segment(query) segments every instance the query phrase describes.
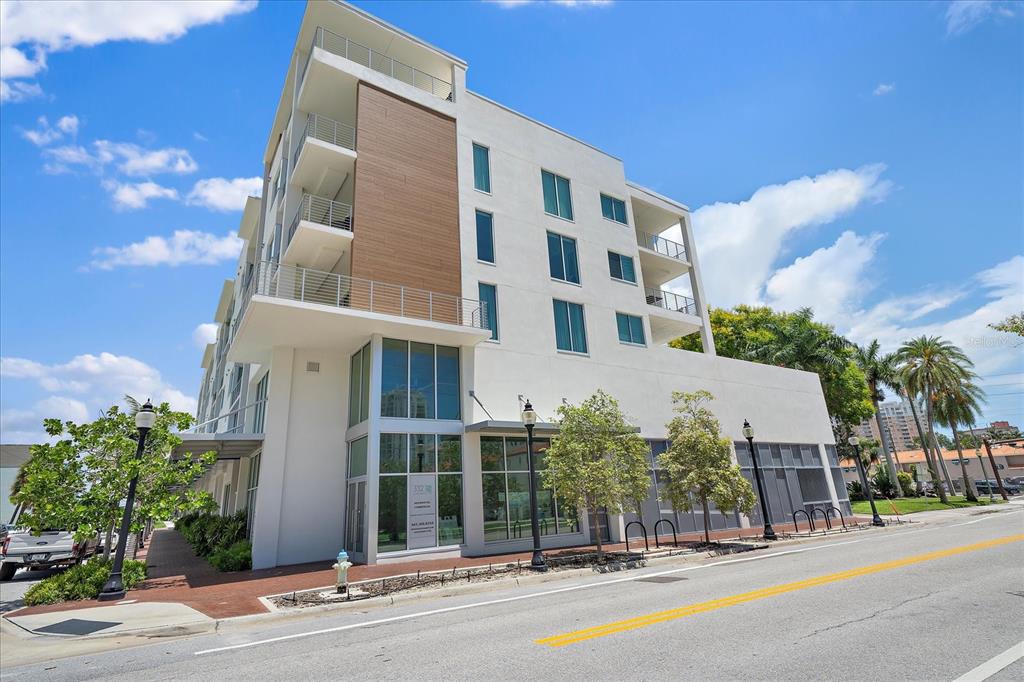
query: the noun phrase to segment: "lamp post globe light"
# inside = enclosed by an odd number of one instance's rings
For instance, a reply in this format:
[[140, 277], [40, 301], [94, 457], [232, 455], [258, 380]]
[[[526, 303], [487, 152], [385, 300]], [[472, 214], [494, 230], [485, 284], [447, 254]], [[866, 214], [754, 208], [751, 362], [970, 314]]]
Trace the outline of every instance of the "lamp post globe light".
[[747, 420], [744, 420], [742, 432], [748, 443], [754, 471], [754, 476], [758, 492], [758, 498], [760, 502], [761, 511], [764, 525], [763, 530], [763, 537], [767, 540], [776, 540], [777, 536], [772, 526], [770, 514], [766, 499], [764, 493], [758, 461], [753, 441], [754, 435], [754, 430]]
[[528, 399], [527, 399], [522, 412], [522, 422], [527, 432], [527, 441], [529, 476], [530, 481], [529, 488], [529, 495], [531, 526], [533, 545], [533, 555], [531, 561], [531, 568], [538, 571], [543, 571], [547, 570], [540, 544], [540, 531], [537, 510], [536, 476], [533, 452], [533, 430], [537, 420], [537, 415]]
[[[138, 473], [136, 472], [129, 484], [123, 516], [121, 522], [114, 562], [110, 575], [98, 596], [98, 601], [111, 601], [123, 598], [125, 594], [122, 576], [123, 565], [138, 480]], [[155, 424], [157, 415], [149, 399], [137, 412], [135, 418], [138, 435], [136, 462], [141, 460], [148, 432]]]
[[855, 436], [851, 435], [848, 439], [848, 443], [854, 448], [855, 454], [855, 459], [863, 486], [872, 511], [872, 525], [877, 526], [884, 526], [884, 523], [877, 511], [870, 485], [861, 457], [859, 439]]

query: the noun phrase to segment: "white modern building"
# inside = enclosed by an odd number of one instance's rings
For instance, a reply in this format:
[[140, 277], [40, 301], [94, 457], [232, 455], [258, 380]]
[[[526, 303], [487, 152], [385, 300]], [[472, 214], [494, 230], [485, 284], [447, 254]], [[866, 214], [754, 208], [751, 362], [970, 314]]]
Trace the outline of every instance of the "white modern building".
[[[652, 448], [652, 494], [644, 510], [644, 523], [667, 517], [681, 531], [703, 527], [698, 513], [677, 513], [657, 500], [655, 454], [663, 450], [673, 391], [711, 390], [714, 408], [748, 473], [750, 462], [740, 429], [747, 418], [756, 429], [773, 518], [785, 522], [797, 508], [848, 506], [819, 379], [813, 374], [716, 357], [688, 207], [629, 181], [622, 160], [467, 89], [467, 63], [343, 2], [315, 2], [306, 8], [265, 150], [263, 199], [250, 198], [238, 232], [245, 243], [234, 278], [225, 282], [215, 311], [221, 334], [204, 352], [198, 434], [188, 434], [183, 451], [218, 450], [220, 459], [197, 484], [211, 491], [225, 512], [248, 508], [255, 568], [330, 559], [343, 547], [360, 562], [382, 562], [418, 554], [486, 555], [527, 549], [530, 544], [525, 432], [520, 423], [521, 397], [529, 398], [541, 416], [539, 451], [557, 430], [551, 420], [562, 401], [578, 403], [600, 388], [615, 396]], [[544, 490], [539, 500], [545, 547], [589, 544], [595, 532], [620, 541], [630, 514], [588, 519]], [[668, 340], [699, 333], [704, 353], [675, 350]], [[714, 511], [715, 528], [761, 522]], [[681, 244], [659, 236], [678, 227]]]

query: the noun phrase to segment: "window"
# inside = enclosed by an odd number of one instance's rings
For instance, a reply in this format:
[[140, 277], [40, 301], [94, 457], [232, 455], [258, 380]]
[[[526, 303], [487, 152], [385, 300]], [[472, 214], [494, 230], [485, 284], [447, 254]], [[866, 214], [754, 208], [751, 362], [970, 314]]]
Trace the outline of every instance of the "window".
[[349, 414], [349, 426], [353, 426], [364, 421], [368, 418], [369, 402], [370, 350], [370, 343], [366, 345], [350, 357]]
[[633, 258], [609, 251], [608, 256], [610, 272], [611, 277], [618, 280], [636, 283], [636, 278]]
[[460, 365], [458, 348], [384, 338], [382, 345], [381, 416], [386, 417], [457, 420], [461, 417], [460, 402]]
[[579, 304], [554, 299], [553, 303], [556, 337], [556, 345], [559, 350], [583, 353], [587, 353], [587, 345], [583, 306]]
[[601, 193], [601, 202], [602, 214], [604, 218], [624, 224], [628, 224], [626, 214], [625, 204], [622, 200], [611, 197]]
[[563, 177], [542, 170], [542, 182], [545, 212], [569, 220], [573, 220], [573, 213], [570, 186], [570, 181]]
[[[530, 533], [529, 482], [527, 447], [526, 439], [517, 437], [481, 436], [481, 445], [484, 536], [485, 542], [528, 538]], [[537, 499], [538, 518], [542, 535], [578, 533], [579, 525], [575, 509], [561, 509], [555, 490], [538, 490]], [[549, 445], [548, 439], [534, 439], [533, 454], [538, 471], [544, 468], [544, 453]]]
[[252, 537], [258, 487], [261, 458], [261, 452], [255, 455], [250, 459], [247, 483], [246, 505], [247, 507], [247, 537]]
[[464, 536], [462, 497], [462, 436], [428, 434], [382, 433], [380, 437], [380, 463], [378, 529], [378, 552], [384, 552], [461, 544]]
[[269, 372], [267, 372], [256, 385], [256, 397], [254, 409], [253, 433], [263, 433], [265, 421], [266, 404], [268, 388]]
[[630, 315], [622, 313], [616, 313], [617, 328], [620, 342], [634, 344], [645, 345], [645, 337], [642, 318], [637, 316]]
[[549, 270], [552, 278], [576, 284], [580, 283], [576, 243], [574, 239], [556, 234], [548, 231], [547, 236], [549, 256]]
[[496, 286], [491, 284], [479, 283], [479, 297], [481, 302], [485, 304], [486, 310], [485, 327], [491, 330], [491, 340], [498, 340], [498, 312], [496, 296]]
[[491, 189], [489, 167], [489, 148], [473, 143], [473, 152], [474, 184], [475, 189], [485, 192], [490, 193]]
[[367, 472], [367, 439], [365, 436], [349, 443], [348, 478], [355, 478], [365, 476]]
[[477, 253], [478, 260], [490, 263], [495, 263], [493, 232], [493, 215], [484, 211], [476, 210], [476, 219]]

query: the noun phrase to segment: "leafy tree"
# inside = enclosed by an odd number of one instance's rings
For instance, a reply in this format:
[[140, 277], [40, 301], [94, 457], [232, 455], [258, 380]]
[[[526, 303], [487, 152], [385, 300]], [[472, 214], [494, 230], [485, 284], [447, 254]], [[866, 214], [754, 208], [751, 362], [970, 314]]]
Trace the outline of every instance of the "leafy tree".
[[1015, 334], [1019, 336], [1024, 336], [1024, 312], [1013, 314], [1000, 322], [987, 325], [991, 328], [1000, 331]]
[[[885, 398], [882, 389], [882, 385], [892, 385], [896, 380], [896, 366], [895, 357], [891, 354], [882, 355], [880, 351], [880, 344], [876, 339], [866, 346], [858, 346], [853, 348], [853, 357], [854, 361], [863, 373], [869, 389], [877, 427], [882, 440], [882, 451], [890, 479], [896, 479], [896, 469], [891, 452], [893, 448], [879, 410], [879, 403]], [[895, 494], [902, 496], [901, 490], [897, 488]]]
[[[934, 433], [935, 440], [942, 449], [954, 449], [954, 444], [953, 440], [943, 433], [939, 432]], [[912, 443], [919, 448], [922, 444], [922, 439], [918, 436], [913, 436]]]
[[[646, 498], [651, 481], [648, 471], [649, 446], [627, 421], [614, 397], [599, 390], [580, 405], [562, 405], [556, 410], [560, 433], [553, 437], [545, 456], [546, 468], [540, 472], [543, 487], [553, 489], [560, 500], [571, 508], [585, 508], [593, 519], [603, 507], [611, 513], [621, 513], [625, 507]], [[596, 540], [598, 554], [603, 553], [601, 538], [598, 532]]]
[[691, 511], [695, 497], [699, 502], [703, 511], [705, 539], [710, 544], [710, 518], [709, 500], [721, 511], [732, 509], [747, 515], [753, 507], [755, 499], [751, 484], [742, 476], [739, 465], [732, 464], [730, 440], [722, 435], [719, 422], [707, 405], [713, 398], [712, 393], [702, 390], [691, 393], [673, 392], [674, 410], [677, 414], [668, 425], [669, 448], [659, 456], [659, 462], [666, 472], [668, 479], [663, 489], [665, 497], [676, 509]]
[[961, 470], [965, 494], [966, 498], [970, 501], [977, 501], [976, 492], [968, 476], [958, 426], [966, 425], [972, 423], [981, 410], [978, 402], [982, 397], [982, 391], [972, 383], [964, 382], [957, 386], [943, 389], [935, 398], [936, 402], [935, 409], [936, 418], [941, 425], [951, 428]]
[[172, 411], [166, 402], [155, 409], [157, 416], [155, 425], [149, 430], [141, 457], [136, 457], [138, 432], [132, 414], [114, 405], [94, 421], [82, 424], [51, 419], [44, 420], [45, 431], [56, 441], [32, 446], [22, 485], [12, 499], [26, 508], [21, 517], [34, 532], [51, 527], [74, 531], [76, 539], [82, 540], [110, 530], [120, 521], [122, 514], [121, 501], [125, 498], [130, 479], [137, 474], [139, 478], [131, 528], [137, 533], [147, 520], [169, 518], [175, 513], [209, 508], [214, 502], [207, 492], [192, 490], [190, 485], [216, 458], [215, 452], [208, 452], [196, 458], [170, 459], [170, 451], [182, 441], [174, 432], [190, 427], [193, 418], [188, 413]]

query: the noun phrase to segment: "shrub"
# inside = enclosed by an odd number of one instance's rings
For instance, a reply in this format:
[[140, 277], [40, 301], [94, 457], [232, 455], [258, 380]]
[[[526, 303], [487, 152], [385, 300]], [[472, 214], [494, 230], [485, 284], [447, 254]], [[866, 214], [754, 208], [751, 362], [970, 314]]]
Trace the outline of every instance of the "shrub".
[[883, 466], [879, 466], [872, 478], [872, 483], [875, 490], [883, 497], [889, 499], [895, 497], [896, 493], [896, 483], [890, 477], [887, 469]]
[[209, 558], [209, 563], [219, 571], [226, 572], [233, 571], [248, 570], [251, 566], [251, 544], [246, 540], [240, 540], [229, 547], [216, 550]]
[[[85, 563], [77, 565], [63, 572], [49, 577], [34, 585], [26, 591], [24, 599], [26, 605], [50, 604], [66, 601], [90, 599], [96, 598], [109, 577], [111, 568], [111, 563], [100, 559], [93, 559]], [[122, 579], [126, 590], [130, 589], [146, 578], [146, 568], [144, 562], [133, 560], [125, 560], [122, 569]]]
[[910, 473], [903, 471], [899, 471], [897, 474], [899, 484], [904, 496], [909, 497], [916, 496], [916, 488], [913, 477]]
[[852, 502], [857, 501], [862, 501], [866, 499], [862, 485], [858, 481], [847, 482], [847, 488], [849, 500]]

